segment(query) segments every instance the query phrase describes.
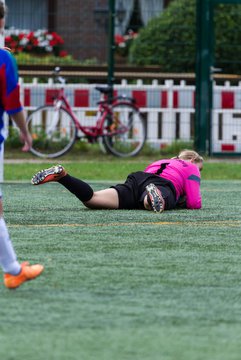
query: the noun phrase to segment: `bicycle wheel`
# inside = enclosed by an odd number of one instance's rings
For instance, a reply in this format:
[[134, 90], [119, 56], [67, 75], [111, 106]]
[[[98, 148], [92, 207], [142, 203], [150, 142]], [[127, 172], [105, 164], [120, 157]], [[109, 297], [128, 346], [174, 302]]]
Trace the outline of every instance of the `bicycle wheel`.
[[146, 138], [146, 129], [143, 117], [140, 113], [137, 108], [130, 103], [120, 102], [112, 106], [112, 119], [106, 119], [105, 122], [104, 127], [108, 134], [103, 138], [103, 142], [107, 150], [114, 155], [120, 157], [128, 157], [137, 155], [141, 150], [144, 145]]
[[33, 154], [39, 157], [52, 158], [58, 157], [68, 152], [73, 145], [76, 139], [77, 131], [73, 117], [68, 111], [63, 108], [57, 109], [53, 106], [43, 106], [38, 108], [30, 114], [27, 120], [27, 124], [33, 140], [32, 148], [30, 150]]

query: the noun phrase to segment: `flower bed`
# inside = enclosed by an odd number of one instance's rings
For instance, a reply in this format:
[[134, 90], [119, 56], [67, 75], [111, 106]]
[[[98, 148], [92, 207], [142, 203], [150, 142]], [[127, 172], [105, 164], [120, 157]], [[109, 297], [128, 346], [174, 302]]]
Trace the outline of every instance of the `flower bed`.
[[64, 57], [67, 56], [67, 52], [63, 48], [64, 41], [60, 35], [55, 32], [50, 32], [46, 30], [29, 31], [27, 30], [10, 30], [5, 31], [5, 45], [10, 48], [13, 53], [17, 54], [22, 52], [29, 53], [35, 55], [52, 55], [60, 57]]
[[131, 30], [130, 29], [126, 35], [115, 34], [115, 39], [116, 53], [124, 57], [127, 57], [128, 55], [130, 46], [133, 41], [138, 37], [138, 33], [135, 32]]

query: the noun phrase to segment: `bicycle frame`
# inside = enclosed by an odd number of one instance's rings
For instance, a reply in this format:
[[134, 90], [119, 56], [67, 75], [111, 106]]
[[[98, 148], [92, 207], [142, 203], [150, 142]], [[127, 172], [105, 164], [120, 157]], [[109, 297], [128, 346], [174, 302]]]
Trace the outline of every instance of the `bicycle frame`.
[[[96, 119], [96, 124], [93, 126], [88, 126], [82, 125], [77, 117], [73, 111], [71, 106], [68, 100], [65, 95], [63, 87], [58, 90], [58, 94], [54, 101], [54, 105], [56, 109], [63, 108], [69, 112], [73, 118], [76, 128], [81, 131], [85, 134], [89, 141], [94, 140], [98, 137], [109, 136], [113, 136], [113, 134], [117, 134], [117, 132], [109, 131], [105, 132], [104, 125], [105, 120], [108, 119], [108, 116], [112, 117], [112, 106], [118, 103], [116, 99], [110, 105], [104, 98], [104, 96], [101, 96], [101, 100], [98, 103], [98, 107]], [[118, 134], [125, 133], [127, 128], [123, 126], [123, 129], [118, 131]], [[122, 103], [130, 104], [129, 102], [123, 98]]]

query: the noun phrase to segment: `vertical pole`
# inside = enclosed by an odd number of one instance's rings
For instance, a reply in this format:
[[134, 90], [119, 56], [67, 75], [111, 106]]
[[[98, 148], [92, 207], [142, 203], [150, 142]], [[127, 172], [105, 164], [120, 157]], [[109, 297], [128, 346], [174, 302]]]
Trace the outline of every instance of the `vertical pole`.
[[111, 99], [113, 96], [113, 87], [115, 82], [114, 73], [114, 62], [115, 44], [114, 37], [115, 17], [115, 0], [109, 0], [109, 20], [108, 39], [108, 85], [111, 87], [112, 91], [110, 95]]
[[196, 51], [196, 97], [195, 105], [196, 109], [195, 130], [195, 147], [199, 152], [204, 153], [210, 150], [210, 127], [212, 103], [212, 83], [210, 73], [212, 58], [212, 50], [213, 46], [212, 42], [213, 38], [213, 34], [212, 3], [211, 5], [212, 0], [197, 0], [196, 13], [196, 32], [197, 36]]
[[207, 132], [208, 145], [208, 149], [207, 150], [209, 155], [211, 155], [212, 151], [212, 120], [213, 98], [213, 75], [215, 71], [214, 66], [214, 53], [215, 45], [214, 24], [214, 5], [213, 0], [210, 0], [209, 12], [210, 16], [209, 23], [209, 72], [209, 81], [208, 85], [209, 89], [209, 114]]
[[[4, 143], [2, 143], [0, 150], [0, 182], [3, 182], [4, 180]], [[0, 47], [3, 47], [4, 45], [4, 35], [0, 30]], [[6, 1], [2, 0], [3, 3], [6, 3], [4, 2]]]

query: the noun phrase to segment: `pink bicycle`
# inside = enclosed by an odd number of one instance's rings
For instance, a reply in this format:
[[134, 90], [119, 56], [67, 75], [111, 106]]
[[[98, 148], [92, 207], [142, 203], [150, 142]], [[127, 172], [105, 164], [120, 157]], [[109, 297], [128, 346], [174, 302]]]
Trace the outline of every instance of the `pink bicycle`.
[[74, 144], [76, 140], [84, 139], [90, 143], [100, 142], [109, 153], [119, 157], [124, 157], [135, 156], [141, 151], [146, 139], [146, 128], [144, 120], [134, 99], [123, 96], [113, 97], [110, 101], [109, 96], [111, 91], [110, 87], [105, 87], [97, 86], [95, 89], [101, 93], [98, 103], [98, 109], [94, 126], [86, 126], [82, 124], [75, 114], [70, 105], [64, 91], [65, 78], [59, 76], [60, 69], [56, 68], [54, 73], [57, 82], [63, 85], [60, 89], [56, 90], [56, 96], [53, 100], [53, 104], [40, 106], [30, 114], [27, 120], [29, 130], [33, 139], [33, 145], [30, 152], [39, 157], [55, 158], [66, 154]]

